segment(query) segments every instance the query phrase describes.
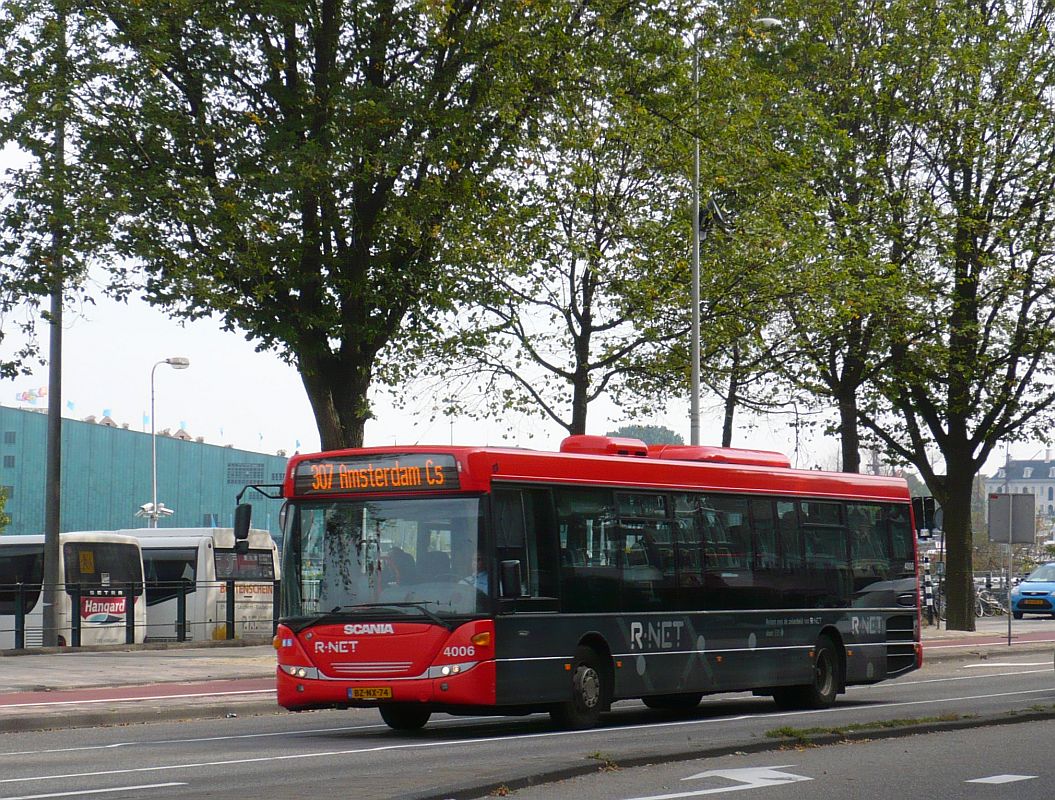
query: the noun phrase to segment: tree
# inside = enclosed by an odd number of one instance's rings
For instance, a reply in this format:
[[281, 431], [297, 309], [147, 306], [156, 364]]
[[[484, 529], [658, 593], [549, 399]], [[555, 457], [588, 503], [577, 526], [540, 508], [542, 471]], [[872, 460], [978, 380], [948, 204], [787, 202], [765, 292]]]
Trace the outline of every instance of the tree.
[[11, 520], [10, 516], [4, 512], [4, 511], [8, 497], [6, 491], [0, 491], [0, 534], [6, 526], [10, 524]]
[[[867, 346], [872, 355], [856, 417], [896, 458], [915, 465], [945, 514], [950, 628], [973, 630], [971, 504], [974, 478], [998, 442], [1026, 435], [1046, 422], [1055, 400], [1051, 378], [1055, 363], [1055, 224], [1055, 102], [1055, 44], [1052, 39], [1052, 4], [982, 6], [966, 0], [905, 0], [891, 6], [830, 9], [802, 35], [820, 49], [849, 51], [874, 77], [868, 80], [845, 78], [844, 104], [827, 107], [834, 120], [867, 125], [868, 150], [846, 170], [835, 158], [824, 171], [841, 200], [838, 209], [858, 217], [848, 233], [865, 242], [878, 270], [858, 258], [851, 262], [848, 283], [875, 291], [843, 294], [842, 304], [827, 300], [828, 316], [819, 313], [821, 340], [832, 342], [826, 320], [840, 315], [848, 302], [878, 294], [883, 300], [875, 307], [878, 337]], [[840, 38], [853, 23], [883, 15], [883, 35], [868, 33], [869, 42]], [[844, 359], [855, 352], [846, 340], [831, 351]], [[945, 472], [936, 469], [930, 451], [938, 450]], [[828, 252], [849, 252], [835, 239]], [[821, 147], [821, 155], [839, 155], [839, 148]], [[843, 318], [851, 323], [862, 315], [853, 309]]]
[[634, 10], [624, 3], [581, 3], [574, 0], [394, 4], [377, 0], [352, 5], [335, 0], [306, 5], [296, 2], [156, 5], [99, 0], [114, 29], [110, 47], [118, 77], [99, 98], [103, 117], [92, 153], [110, 185], [128, 199], [121, 229], [123, 252], [143, 264], [149, 299], [185, 319], [218, 312], [227, 328], [240, 330], [261, 348], [273, 348], [298, 367], [326, 449], [361, 445], [370, 410], [368, 391], [386, 357], [398, 363], [407, 337], [430, 328], [437, 314], [447, 308], [461, 268], [451, 247], [487, 197], [488, 179], [503, 164], [529, 122], [545, 111], [549, 98], [610, 20]]
[[622, 426], [616, 430], [608, 432], [606, 436], [633, 438], [643, 441], [647, 444], [670, 444], [683, 445], [684, 441], [682, 436], [664, 426], [631, 424]]
[[[670, 295], [682, 291], [672, 276], [683, 245], [670, 223], [679, 216], [682, 194], [670, 188], [678, 180], [670, 175], [670, 126], [642, 110], [626, 93], [627, 83], [655, 82], [649, 69], [638, 69], [633, 56], [671, 49], [671, 36], [634, 24], [632, 40], [624, 41], [625, 31], [611, 32], [603, 60], [556, 98], [554, 110], [540, 121], [537, 136], [519, 151], [515, 169], [504, 174], [511, 210], [502, 235], [480, 237], [494, 244], [481, 253], [478, 267], [468, 273], [454, 332], [443, 351], [425, 350], [420, 360], [449, 387], [442, 400], [465, 414], [476, 397], [484, 398], [474, 413], [496, 413], [509, 409], [542, 415], [572, 434], [586, 433], [589, 404], [605, 394], [618, 398], [628, 392], [628, 382], [648, 380], [641, 363], [685, 331], [664, 326]], [[488, 222], [501, 216], [497, 208]]]
[[[106, 247], [109, 240], [107, 221], [108, 196], [95, 181], [97, 173], [78, 158], [89, 115], [79, 88], [99, 70], [101, 62], [95, 48], [94, 19], [86, 13], [72, 14], [66, 0], [39, 3], [31, 1], [5, 5], [0, 11], [0, 31], [4, 58], [0, 73], [0, 146], [15, 145], [29, 158], [25, 166], [4, 175], [0, 223], [0, 320], [19, 304], [34, 312], [46, 295], [51, 299], [45, 318], [49, 327], [49, 370], [43, 578], [43, 642], [54, 647], [58, 641], [58, 606], [54, 599], [63, 579], [59, 567], [61, 519], [61, 427], [63, 306], [67, 293], [79, 293], [88, 261]], [[0, 359], [0, 375], [10, 375], [24, 369], [24, 360], [37, 355], [34, 318], [28, 316], [20, 326], [28, 342], [12, 358]]]

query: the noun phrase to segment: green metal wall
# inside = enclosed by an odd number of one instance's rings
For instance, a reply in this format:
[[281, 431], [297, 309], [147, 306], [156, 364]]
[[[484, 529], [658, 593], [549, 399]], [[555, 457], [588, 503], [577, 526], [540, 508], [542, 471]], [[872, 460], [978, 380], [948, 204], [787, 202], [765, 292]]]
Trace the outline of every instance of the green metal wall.
[[[61, 531], [94, 530], [146, 527], [147, 519], [133, 516], [140, 506], [152, 500], [151, 434], [63, 418], [62, 427], [62, 503], [60, 523]], [[236, 494], [247, 484], [281, 484], [287, 458], [161, 436], [156, 437], [158, 500], [176, 513], [159, 521], [159, 527], [232, 526]], [[0, 488], [8, 493], [5, 511], [12, 519], [4, 534], [44, 533], [44, 511], [47, 414], [0, 406]], [[268, 529], [278, 539], [278, 513], [281, 503], [250, 492], [244, 497], [254, 505], [253, 527]]]

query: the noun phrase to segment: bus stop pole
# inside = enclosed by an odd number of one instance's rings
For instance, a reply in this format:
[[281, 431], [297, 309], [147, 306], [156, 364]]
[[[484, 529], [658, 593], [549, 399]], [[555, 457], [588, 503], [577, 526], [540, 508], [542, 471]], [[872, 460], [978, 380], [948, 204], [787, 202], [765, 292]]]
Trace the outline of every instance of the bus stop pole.
[[235, 581], [229, 578], [226, 583], [227, 598], [226, 609], [226, 639], [231, 640], [235, 639], [234, 631], [235, 621]]
[[176, 629], [177, 642], [185, 642], [187, 638], [186, 635], [187, 622], [186, 617], [186, 585], [183, 580], [179, 580], [177, 588]]
[[1012, 621], [1011, 592], [1013, 565], [1013, 549], [1012, 545], [1013, 537], [1013, 498], [1009, 493], [1008, 498], [1009, 511], [1008, 528], [1008, 570], [1006, 586], [1008, 608], [1007, 609], [1008, 630], [1007, 635], [1007, 641], [1009, 648], [1012, 643]]
[[81, 583], [72, 584], [71, 598], [72, 611], [70, 623], [71, 625], [71, 647], [81, 647]]
[[15, 639], [14, 644], [16, 649], [25, 649], [25, 593], [24, 584], [20, 582], [17, 587], [15, 606], [14, 635]]
[[123, 588], [123, 593], [125, 597], [126, 611], [126, 617], [125, 644], [135, 644], [135, 611], [134, 604], [136, 592], [134, 582]]
[[277, 630], [280, 613], [280, 602], [281, 580], [275, 580], [273, 586], [273, 607], [272, 611], [273, 623], [273, 636], [277, 634]]

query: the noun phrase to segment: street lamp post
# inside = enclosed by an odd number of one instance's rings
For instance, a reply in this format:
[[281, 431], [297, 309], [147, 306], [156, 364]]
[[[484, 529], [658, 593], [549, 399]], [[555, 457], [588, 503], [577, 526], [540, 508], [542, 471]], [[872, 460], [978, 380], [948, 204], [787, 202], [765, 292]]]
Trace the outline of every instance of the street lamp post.
[[[700, 324], [700, 240], [701, 233], [700, 200], [700, 155], [699, 132], [697, 128], [694, 135], [694, 163], [693, 167], [692, 216], [693, 227], [691, 284], [691, 338], [690, 443], [693, 447], [700, 444], [700, 377], [701, 371]], [[699, 95], [699, 50], [697, 29], [693, 36], [693, 81], [696, 116], [698, 120]], [[772, 30], [782, 28], [784, 23], [777, 18], [765, 17], [751, 21], [762, 30]]]
[[158, 365], [167, 364], [176, 369], [185, 369], [189, 367], [190, 363], [189, 359], [184, 357], [171, 357], [155, 363], [151, 371], [151, 390], [150, 413], [152, 455], [152, 502], [148, 515], [150, 528], [156, 528], [159, 516], [157, 484], [157, 463], [155, 421], [155, 372]]

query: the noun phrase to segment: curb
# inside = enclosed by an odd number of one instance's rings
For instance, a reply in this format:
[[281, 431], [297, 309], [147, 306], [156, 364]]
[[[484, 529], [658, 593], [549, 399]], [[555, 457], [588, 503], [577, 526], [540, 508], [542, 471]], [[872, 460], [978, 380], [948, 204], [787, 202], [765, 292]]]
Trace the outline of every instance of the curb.
[[255, 699], [246, 701], [228, 701], [201, 705], [175, 704], [171, 706], [159, 706], [124, 708], [102, 708], [48, 713], [31, 712], [8, 717], [0, 717], [0, 733], [19, 733], [101, 727], [114, 727], [146, 723], [235, 718], [241, 716], [258, 716], [270, 714], [289, 713], [280, 707], [274, 699], [264, 700]]
[[1024, 642], [1014, 643], [1009, 647], [1006, 643], [1000, 644], [981, 644], [965, 639], [962, 644], [945, 644], [936, 651], [924, 647], [923, 660], [924, 665], [937, 662], [972, 659], [985, 660], [995, 657], [1013, 656], [1036, 653], [1044, 653], [1055, 654], [1055, 643], [1049, 642]]
[[35, 647], [19, 649], [0, 649], [0, 657], [14, 657], [30, 655], [73, 655], [81, 653], [157, 651], [164, 650], [206, 649], [214, 649], [271, 646], [271, 639], [248, 639], [196, 641], [179, 642], [169, 641], [148, 642], [137, 644], [89, 645], [77, 647]]
[[843, 732], [821, 733], [799, 737], [774, 739], [770, 741], [750, 741], [718, 747], [689, 750], [676, 750], [620, 760], [616, 762], [594, 760], [590, 763], [560, 768], [544, 773], [524, 774], [497, 782], [489, 781], [473, 785], [463, 784], [437, 794], [433, 792], [406, 796], [405, 800], [474, 800], [494, 796], [503, 796], [525, 788], [541, 786], [568, 779], [605, 771], [614, 768], [635, 768], [661, 763], [669, 763], [740, 754], [752, 754], [783, 751], [790, 748], [819, 747], [846, 742], [901, 738], [910, 736], [1055, 719], [1055, 706], [1049, 711], [1034, 711], [1001, 715], [981, 716], [950, 720]]

